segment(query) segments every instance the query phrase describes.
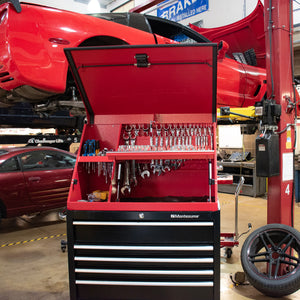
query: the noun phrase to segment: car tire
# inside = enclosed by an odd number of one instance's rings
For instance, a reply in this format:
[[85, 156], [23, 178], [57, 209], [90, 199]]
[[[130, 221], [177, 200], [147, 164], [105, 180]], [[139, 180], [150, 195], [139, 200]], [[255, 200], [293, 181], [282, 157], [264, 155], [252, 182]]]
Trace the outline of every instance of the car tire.
[[281, 224], [269, 224], [259, 228], [250, 234], [244, 242], [241, 252], [241, 260], [243, 268], [249, 282], [258, 290], [264, 294], [271, 297], [281, 297], [292, 294], [300, 288], [300, 233], [292, 227]]

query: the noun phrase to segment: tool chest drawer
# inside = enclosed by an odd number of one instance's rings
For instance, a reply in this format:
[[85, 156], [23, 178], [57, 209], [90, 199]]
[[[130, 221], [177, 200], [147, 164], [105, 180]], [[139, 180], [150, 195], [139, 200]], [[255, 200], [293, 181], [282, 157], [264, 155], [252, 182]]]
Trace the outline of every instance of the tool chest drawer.
[[[119, 299], [142, 300], [155, 299], [159, 300], [172, 299], [218, 299], [219, 278], [220, 274], [219, 265], [219, 212], [175, 212], [143, 212], [143, 221], [139, 212], [87, 212], [72, 212], [68, 211], [68, 244], [70, 276], [74, 279], [70, 282], [75, 299]], [[100, 230], [108, 231], [113, 237], [121, 232], [123, 237], [119, 239], [108, 239]], [[197, 221], [186, 221], [187, 216], [197, 217]], [[185, 221], [172, 221], [172, 217], [182, 217]], [[177, 235], [175, 231], [183, 232]], [[80, 220], [73, 219], [80, 216]], [[126, 229], [136, 228], [132, 231]], [[161, 234], [166, 240], [160, 238]]]

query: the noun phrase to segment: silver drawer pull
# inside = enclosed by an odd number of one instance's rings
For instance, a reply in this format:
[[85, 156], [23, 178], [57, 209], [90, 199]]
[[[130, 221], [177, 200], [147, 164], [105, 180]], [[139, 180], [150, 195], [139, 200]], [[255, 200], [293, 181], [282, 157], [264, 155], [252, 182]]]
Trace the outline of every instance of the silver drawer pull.
[[105, 262], [136, 262], [157, 263], [162, 263], [160, 262], [169, 263], [213, 263], [213, 258], [135, 258], [113, 257], [87, 257], [75, 256], [74, 260], [77, 261], [84, 261]]
[[208, 226], [212, 226], [215, 224], [212, 222], [110, 222], [90, 221], [73, 221], [73, 225], [78, 225], [99, 226], [189, 226], [187, 227], [196, 226], [203, 227], [203, 226], [207, 227]]
[[75, 271], [77, 273], [86, 273], [107, 274], [131, 274], [152, 275], [198, 275], [202, 276], [207, 275], [209, 276], [214, 274], [213, 270], [132, 270], [110, 269], [86, 269], [76, 268]]
[[140, 250], [161, 251], [213, 251], [214, 247], [212, 246], [123, 246], [103, 245], [78, 245], [74, 244], [74, 249], [96, 250]]
[[212, 281], [202, 282], [154, 282], [124, 281], [106, 281], [86, 280], [76, 280], [75, 282], [76, 284], [93, 285], [103, 285], [134, 286], [163, 286], [184, 287], [213, 287], [214, 283]]

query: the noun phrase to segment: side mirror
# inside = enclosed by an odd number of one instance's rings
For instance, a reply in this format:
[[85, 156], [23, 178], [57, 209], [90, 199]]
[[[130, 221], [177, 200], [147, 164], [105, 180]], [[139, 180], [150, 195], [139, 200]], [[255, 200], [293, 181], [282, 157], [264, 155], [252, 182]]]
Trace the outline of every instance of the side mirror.
[[218, 59], [224, 59], [225, 56], [229, 48], [229, 47], [228, 43], [223, 40], [221, 40], [218, 44]]

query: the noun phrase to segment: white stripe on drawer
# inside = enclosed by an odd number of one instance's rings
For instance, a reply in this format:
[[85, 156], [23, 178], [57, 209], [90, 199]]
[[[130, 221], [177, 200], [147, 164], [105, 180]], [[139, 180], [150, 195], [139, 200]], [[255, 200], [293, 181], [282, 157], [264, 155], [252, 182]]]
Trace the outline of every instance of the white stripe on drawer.
[[74, 260], [77, 261], [83, 261], [104, 262], [136, 262], [157, 263], [162, 263], [160, 262], [169, 263], [213, 263], [213, 258], [138, 258], [116, 257], [87, 257], [75, 256]]
[[157, 282], [127, 281], [106, 281], [86, 280], [76, 280], [75, 282], [76, 284], [91, 285], [106, 285], [127, 286], [163, 286], [184, 287], [213, 287], [214, 285], [215, 284], [211, 281], [203, 282]]
[[124, 246], [102, 245], [80, 245], [74, 244], [74, 249], [96, 250], [141, 250], [148, 251], [146, 250], [153, 251], [213, 251], [215, 247], [211, 246]]
[[112, 269], [87, 269], [77, 268], [76, 267], [75, 272], [80, 273], [86, 273], [107, 274], [130, 274], [151, 275], [203, 275], [212, 275], [214, 274], [213, 270], [134, 270]]
[[190, 226], [201, 226], [199, 227], [208, 226], [212, 226], [215, 224], [212, 222], [109, 222], [89, 221], [73, 221], [73, 225], [82, 225], [103, 226]]

